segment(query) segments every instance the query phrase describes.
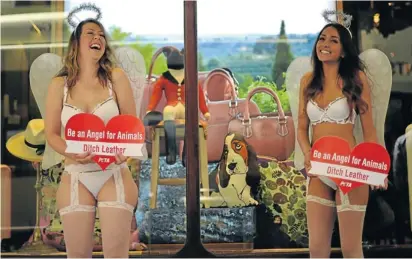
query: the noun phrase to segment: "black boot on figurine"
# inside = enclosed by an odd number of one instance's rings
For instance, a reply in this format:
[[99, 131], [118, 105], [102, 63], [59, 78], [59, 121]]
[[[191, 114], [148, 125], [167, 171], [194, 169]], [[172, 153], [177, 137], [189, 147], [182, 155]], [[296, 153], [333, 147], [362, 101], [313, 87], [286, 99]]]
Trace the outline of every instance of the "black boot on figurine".
[[185, 140], [184, 142], [182, 156], [182, 163], [183, 167], [186, 167], [186, 153], [185, 144]]
[[166, 163], [170, 165], [171, 165], [175, 164], [176, 160], [177, 151], [176, 138], [176, 127], [175, 122], [171, 120], [166, 120], [168, 121], [164, 121], [165, 138], [166, 150]]

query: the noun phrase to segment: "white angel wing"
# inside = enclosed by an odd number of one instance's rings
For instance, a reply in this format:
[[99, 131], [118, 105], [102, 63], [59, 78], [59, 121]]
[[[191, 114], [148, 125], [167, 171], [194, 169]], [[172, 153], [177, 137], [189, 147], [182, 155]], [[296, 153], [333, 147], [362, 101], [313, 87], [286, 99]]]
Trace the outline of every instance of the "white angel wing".
[[[138, 117], [140, 115], [141, 103], [146, 82], [145, 75], [146, 77], [146, 68], [144, 58], [141, 53], [134, 49], [127, 46], [123, 46], [116, 49], [114, 53], [118, 66], [124, 70], [128, 77], [133, 91], [133, 95], [135, 100], [136, 106], [136, 113]], [[138, 158], [144, 160], [148, 158], [147, 148], [144, 146], [142, 151], [143, 153], [143, 158]]]
[[[33, 94], [40, 111], [41, 115], [44, 120], [45, 116], [45, 107], [46, 97], [49, 85], [53, 77], [56, 76], [59, 71], [63, 66], [63, 61], [61, 57], [55, 54], [49, 53], [44, 53], [35, 59], [32, 64], [30, 68], [30, 82], [31, 90]], [[63, 160], [63, 156], [56, 152], [46, 143], [45, 151], [43, 155], [42, 168], [45, 170], [59, 163]]]
[[[311, 58], [306, 56], [294, 59], [287, 69], [285, 83], [286, 81], [286, 89], [288, 94], [291, 111], [294, 123], [295, 132], [295, 136], [297, 136], [298, 114], [299, 99], [300, 83], [302, 76], [308, 72], [312, 71]], [[297, 170], [300, 170], [304, 168], [304, 158], [303, 153], [298, 142], [295, 137], [294, 165]], [[311, 134], [308, 135], [311, 136]]]
[[[366, 67], [366, 73], [369, 79], [369, 83], [371, 90], [371, 109], [372, 109], [374, 125], [376, 129], [379, 144], [385, 147], [384, 134], [384, 126], [389, 102], [392, 85], [392, 70], [390, 62], [387, 56], [381, 51], [377, 49], [368, 49], [360, 54], [360, 58]], [[355, 138], [357, 143], [363, 142], [363, 138], [362, 125], [358, 116], [356, 120], [354, 131]]]

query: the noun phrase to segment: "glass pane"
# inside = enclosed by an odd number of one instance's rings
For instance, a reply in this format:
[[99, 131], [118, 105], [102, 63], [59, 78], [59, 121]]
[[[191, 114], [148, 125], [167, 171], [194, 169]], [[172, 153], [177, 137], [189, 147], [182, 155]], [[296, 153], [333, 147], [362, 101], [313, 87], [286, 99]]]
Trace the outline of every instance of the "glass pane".
[[[184, 115], [184, 84], [182, 76], [184, 69], [171, 66], [183, 61], [180, 51], [183, 47], [183, 2], [146, 1], [123, 1], [121, 7], [116, 1], [90, 1], [96, 5], [102, 13], [101, 21], [106, 32], [106, 40], [113, 50], [115, 65], [119, 65], [130, 79], [137, 115], [142, 121], [150, 109], [155, 109], [168, 118], [166, 123], [161, 122], [155, 131], [163, 136], [157, 141], [152, 140], [152, 127], [145, 127], [146, 158], [141, 162], [135, 159], [128, 160], [127, 164], [132, 173], [133, 183], [127, 186], [127, 176], [123, 176], [126, 202], [133, 198], [133, 186], [137, 184], [139, 200], [133, 212], [134, 216], [131, 223], [130, 255], [139, 255], [143, 252], [146, 256], [158, 253], [174, 253], [182, 247], [186, 239], [185, 202], [185, 170], [181, 161], [182, 141], [184, 134], [184, 118], [169, 118], [175, 113], [180, 116]], [[45, 94], [52, 77], [58, 72], [60, 59], [71, 53], [68, 46], [73, 29], [66, 20], [66, 15], [84, 1], [51, 1], [35, 2], [26, 1], [19, 4], [12, 2], [2, 7], [2, 131], [3, 139], [10, 141], [17, 133], [31, 130], [29, 126], [35, 122], [39, 128], [43, 127], [44, 121], [32, 121], [44, 117]], [[10, 167], [12, 180], [11, 191], [11, 230], [9, 242], [4, 242], [6, 251], [38, 251], [42, 249], [46, 252], [65, 251], [67, 242], [63, 234], [62, 218], [57, 209], [56, 196], [66, 164], [59, 159], [57, 163], [48, 163], [48, 168], [41, 171], [40, 224], [42, 228], [42, 246], [30, 246], [30, 237], [36, 224], [36, 199], [34, 187], [37, 175], [28, 157], [18, 157], [18, 152], [7, 149], [5, 140], [2, 144], [2, 162], [5, 166], [3, 176]], [[108, 96], [111, 91], [97, 89], [90, 97], [90, 108], [95, 108], [93, 113], [99, 117], [117, 110]], [[96, 213], [93, 235], [95, 253], [102, 254], [103, 229], [110, 224], [115, 224], [114, 229], [105, 231], [112, 232], [121, 229], [122, 218], [110, 219], [110, 223], [103, 223], [103, 212]], [[79, 92], [83, 87], [75, 85], [66, 101], [65, 112], [74, 115], [78, 109], [91, 111]], [[91, 183], [81, 177], [80, 186], [80, 203], [84, 202], [84, 192], [94, 200], [90, 193], [99, 191], [98, 183], [105, 183], [104, 179], [94, 179]], [[176, 103], [168, 103], [169, 115], [163, 112], [166, 102], [162, 89], [166, 85], [172, 90], [172, 96]], [[96, 15], [93, 11], [83, 11], [72, 16], [75, 23]], [[151, 102], [152, 108], [148, 105], [155, 85], [163, 96], [159, 103]], [[118, 93], [114, 82], [115, 101], [119, 103], [120, 109], [125, 106], [124, 95]], [[169, 134], [169, 166], [166, 162], [165, 126]], [[35, 151], [25, 146], [22, 138], [16, 145], [21, 149]], [[122, 196], [113, 191], [106, 198], [114, 200]], [[99, 35], [94, 36], [100, 40], [88, 38], [87, 44], [102, 42]], [[152, 160], [153, 151], [152, 144], [161, 156]], [[75, 240], [82, 240], [86, 234], [74, 233]], [[167, 26], [155, 17], [168, 17]], [[82, 228], [80, 218], [72, 228]], [[44, 131], [41, 131], [39, 142], [45, 142]], [[154, 166], [157, 162], [159, 180], [155, 176]], [[177, 49], [178, 58], [170, 51]], [[172, 143], [176, 145], [174, 149], [170, 147]], [[153, 65], [150, 75], [148, 69]], [[160, 16], [153, 16], [154, 11]], [[69, 192], [63, 196], [69, 197]], [[183, 84], [179, 86], [177, 80]]]
[[[203, 65], [198, 69], [209, 71], [203, 87], [208, 96], [211, 113], [208, 129], [207, 151], [209, 166], [210, 208], [202, 210], [204, 225], [202, 231], [204, 244], [221, 243], [220, 248], [237, 249], [308, 248], [307, 213], [306, 200], [307, 196], [306, 171], [296, 156], [296, 147], [301, 148], [296, 139], [298, 91], [301, 77], [310, 67], [310, 59], [320, 31], [326, 23], [321, 13], [326, 9], [333, 10], [340, 9], [353, 16], [350, 27], [353, 43], [361, 52], [373, 48], [383, 51], [392, 67], [392, 82], [375, 71], [373, 80], [378, 84], [393, 88], [385, 95], [389, 99], [388, 109], [381, 110], [379, 105], [373, 105], [375, 123], [379, 138], [386, 148], [394, 164], [389, 174], [390, 188], [385, 192], [371, 192], [363, 232], [363, 245], [393, 243], [396, 230], [393, 216], [399, 213], [406, 223], [399, 224], [404, 230], [396, 242], [403, 242], [410, 231], [409, 209], [401, 210], [394, 196], [396, 192], [403, 196], [403, 209], [408, 201], [406, 173], [405, 128], [411, 123], [410, 68], [410, 44], [405, 40], [410, 38], [410, 19], [405, 15], [411, 3], [335, 1], [298, 2], [291, 2], [255, 1], [252, 5], [227, 0], [217, 5], [202, 0], [198, 5], [198, 48]], [[333, 226], [332, 247], [340, 247], [340, 232], [337, 220]], [[288, 129], [288, 134], [281, 135], [279, 119], [282, 115], [281, 108], [287, 121], [283, 129]], [[267, 92], [254, 92], [262, 87], [271, 90], [279, 101], [279, 106]], [[387, 113], [385, 121], [377, 122], [383, 113]], [[385, 217], [378, 220], [373, 216], [378, 212]], [[365, 61], [373, 71], [376, 67], [369, 61]], [[248, 94], [253, 94], [251, 103], [247, 103]], [[247, 116], [246, 105], [248, 104], [251, 121]], [[230, 115], [230, 111], [239, 114], [238, 118]], [[360, 59], [373, 57], [364, 53]], [[237, 133], [227, 136], [228, 131]], [[381, 99], [373, 93], [373, 98]], [[238, 108], [231, 109], [230, 104]], [[326, 221], [325, 215], [321, 218]]]
[[[325, 9], [335, 10], [335, 1], [299, 2], [300, 8], [296, 8], [296, 2], [255, 1], [253, 4], [236, 2], [227, 0], [217, 6], [211, 2], [205, 1], [198, 2], [198, 46], [204, 66], [200, 67], [210, 72], [203, 86], [210, 101], [211, 118], [209, 122], [207, 148], [209, 165], [213, 168], [209, 172], [211, 193], [210, 208], [204, 210], [203, 243], [220, 243], [222, 247], [232, 249], [299, 248], [308, 246], [308, 237], [306, 223], [306, 188], [305, 174], [293, 167], [293, 154], [295, 139], [293, 121], [285, 128], [290, 134], [278, 138], [268, 119], [266, 126], [258, 125], [259, 116], [279, 116], [280, 112], [288, 116], [286, 120], [291, 120], [291, 112], [288, 94], [285, 90], [285, 76], [287, 68], [295, 58], [310, 55], [318, 33], [325, 23], [320, 13]], [[259, 87], [269, 88], [271, 93], [259, 91], [252, 96], [252, 102], [247, 103], [246, 96]], [[230, 87], [235, 86], [236, 109], [229, 108], [231, 97]], [[248, 121], [243, 121], [247, 104], [252, 120], [252, 127], [248, 127]], [[271, 96], [272, 90], [281, 106], [280, 108]], [[238, 113], [239, 117], [230, 116], [229, 112]]]
[[377, 49], [383, 52], [387, 57], [392, 69], [392, 78], [391, 93], [385, 119], [384, 130], [385, 144], [391, 158], [391, 169], [389, 173], [389, 187], [387, 192], [377, 192], [370, 203], [370, 214], [382, 214], [379, 220], [371, 216], [367, 217], [364, 230], [365, 238], [364, 242], [368, 244], [379, 244], [375, 238], [386, 239], [390, 243], [411, 245], [411, 217], [412, 213], [410, 204], [411, 176], [411, 164], [410, 156], [411, 152], [410, 132], [412, 120], [412, 48], [409, 42], [412, 37], [412, 21], [408, 15], [412, 8], [412, 1], [403, 2], [379, 2], [359, 4], [356, 9], [350, 5], [346, 7], [353, 12], [358, 21], [358, 27], [359, 47], [361, 51], [367, 51], [371, 49]]

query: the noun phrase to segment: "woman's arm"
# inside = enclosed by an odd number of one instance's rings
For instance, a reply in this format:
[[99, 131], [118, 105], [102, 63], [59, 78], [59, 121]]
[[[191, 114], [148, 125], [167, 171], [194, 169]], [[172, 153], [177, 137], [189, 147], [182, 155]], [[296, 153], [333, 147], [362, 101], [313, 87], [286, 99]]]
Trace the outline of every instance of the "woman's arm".
[[133, 96], [133, 92], [131, 87], [130, 82], [126, 74], [123, 70], [119, 68], [115, 68], [112, 72], [113, 84], [113, 89], [115, 93], [120, 112], [120, 114], [125, 114], [130, 115], [137, 116], [136, 111], [136, 104]]
[[61, 136], [61, 114], [63, 105], [64, 91], [64, 80], [61, 76], [56, 78], [53, 78], [51, 83], [48, 88], [46, 103], [45, 129], [46, 139], [49, 145], [58, 153], [66, 157], [76, 161], [82, 164], [93, 163], [93, 154], [89, 153], [79, 154], [70, 154], [65, 152], [67, 146], [65, 140]]
[[361, 95], [362, 100], [367, 104], [367, 110], [360, 114], [360, 119], [362, 124], [362, 128], [364, 140], [364, 142], [369, 142], [378, 143], [377, 135], [373, 120], [372, 113], [371, 91], [370, 87], [368, 83], [367, 77], [364, 72], [360, 71], [359, 73], [359, 77], [363, 87]]
[[64, 88], [64, 79], [61, 77], [57, 77], [52, 79], [52, 81], [49, 86], [46, 101], [45, 129], [46, 139], [51, 148], [63, 156], [67, 156], [65, 151], [67, 146], [65, 141], [61, 136], [61, 113], [63, 104]]
[[304, 96], [304, 92], [308, 84], [311, 73], [306, 73], [302, 78], [300, 83], [299, 100], [298, 116], [297, 135], [297, 140], [301, 148], [302, 152], [306, 155], [311, 151], [311, 146], [309, 140], [309, 136], [308, 132], [309, 126], [309, 120], [306, 111], [305, 106], [306, 104]]

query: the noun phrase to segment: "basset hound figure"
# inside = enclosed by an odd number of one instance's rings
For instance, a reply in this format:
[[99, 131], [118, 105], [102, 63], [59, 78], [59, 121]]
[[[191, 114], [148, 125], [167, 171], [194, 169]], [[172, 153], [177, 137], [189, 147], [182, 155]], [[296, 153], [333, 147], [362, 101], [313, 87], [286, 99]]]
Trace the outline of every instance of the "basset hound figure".
[[221, 159], [216, 169], [211, 173], [209, 182], [211, 190], [210, 201], [211, 207], [241, 207], [253, 205], [257, 205], [258, 203], [255, 198], [258, 193], [258, 188], [261, 178], [256, 154], [252, 147], [248, 144], [242, 134], [236, 133], [230, 133], [226, 135]]

